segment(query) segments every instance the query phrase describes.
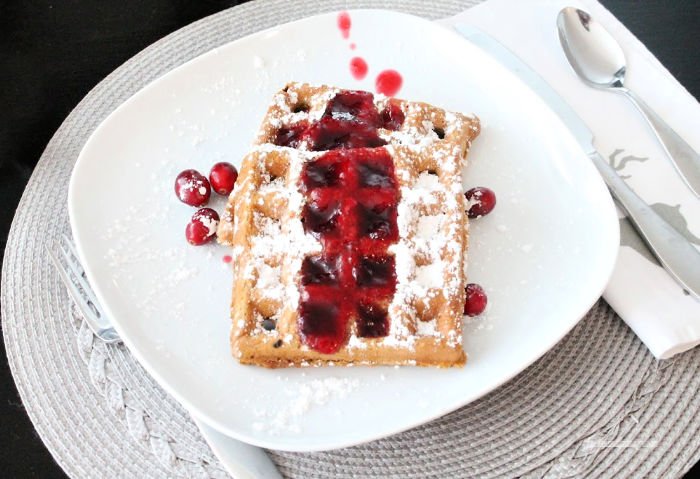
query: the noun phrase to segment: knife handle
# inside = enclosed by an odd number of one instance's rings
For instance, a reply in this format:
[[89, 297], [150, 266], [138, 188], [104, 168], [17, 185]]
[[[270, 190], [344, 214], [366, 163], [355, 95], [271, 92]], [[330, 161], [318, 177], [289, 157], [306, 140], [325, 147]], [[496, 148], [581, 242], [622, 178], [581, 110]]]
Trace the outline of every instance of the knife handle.
[[700, 254], [693, 245], [674, 228], [670, 225], [636, 194], [604, 159], [597, 153], [591, 153], [590, 157], [601, 174], [612, 194], [627, 213], [628, 217], [635, 228], [664, 268], [680, 285], [697, 299], [700, 299]]
[[696, 196], [700, 196], [700, 155], [682, 138], [650, 107], [639, 97], [629, 89], [625, 88], [619, 88], [618, 91], [626, 96], [635, 106], [646, 120], [679, 174], [689, 188]]

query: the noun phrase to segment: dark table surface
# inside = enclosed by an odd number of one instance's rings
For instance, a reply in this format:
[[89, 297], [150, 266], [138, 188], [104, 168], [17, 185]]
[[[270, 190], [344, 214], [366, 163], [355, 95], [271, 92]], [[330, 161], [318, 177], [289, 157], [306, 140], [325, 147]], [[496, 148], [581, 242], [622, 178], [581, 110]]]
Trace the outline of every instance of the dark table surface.
[[[0, 99], [2, 127], [0, 131], [0, 243], [4, 252], [7, 236], [17, 203], [37, 161], [50, 138], [66, 116], [92, 87], [126, 60], [156, 40], [198, 19], [242, 2], [209, 0], [125, 0], [114, 2], [95, 0], [4, 0], [0, 6]], [[700, 37], [697, 26], [700, 15], [699, 0], [667, 1], [603, 0], [604, 4], [640, 39], [696, 98], [700, 97]], [[1, 426], [0, 469], [1, 477], [65, 477], [35, 432], [23, 408], [10, 373], [3, 344], [0, 359], [0, 422]], [[700, 474], [700, 465], [696, 465], [692, 471]]]

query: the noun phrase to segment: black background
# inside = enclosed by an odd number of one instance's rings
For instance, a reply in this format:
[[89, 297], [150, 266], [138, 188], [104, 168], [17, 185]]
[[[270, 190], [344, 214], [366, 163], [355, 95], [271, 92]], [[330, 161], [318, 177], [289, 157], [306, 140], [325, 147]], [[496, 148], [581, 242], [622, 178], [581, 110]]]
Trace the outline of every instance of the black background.
[[[4, 252], [8, 232], [17, 203], [35, 165], [47, 143], [66, 116], [92, 87], [126, 60], [156, 40], [198, 19], [242, 2], [206, 0], [125, 0], [119, 1], [55, 0], [1, 0], [0, 5], [0, 201], [0, 241]], [[700, 45], [700, 0], [664, 1], [602, 0], [604, 4], [642, 41], [697, 99], [700, 95], [700, 56], [697, 50]], [[65, 477], [39, 439], [23, 409], [8, 368], [3, 342], [0, 358], [0, 477]], [[700, 473], [700, 466], [692, 470]]]

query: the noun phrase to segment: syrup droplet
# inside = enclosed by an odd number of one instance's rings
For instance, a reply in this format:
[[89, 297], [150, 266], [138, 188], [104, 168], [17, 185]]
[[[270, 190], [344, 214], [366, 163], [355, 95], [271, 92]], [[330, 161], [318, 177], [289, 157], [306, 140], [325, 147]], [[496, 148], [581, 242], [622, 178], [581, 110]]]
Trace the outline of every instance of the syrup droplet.
[[368, 66], [366, 62], [363, 58], [359, 57], [353, 57], [350, 62], [350, 71], [353, 77], [357, 80], [362, 80], [367, 74], [368, 70]]
[[351, 50], [355, 50], [356, 49], [356, 45], [354, 42], [352, 44], [351, 42], [349, 46]]
[[225, 263], [231, 263], [232, 259], [232, 256], [228, 255], [225, 255], [222, 257], [222, 261]]
[[338, 27], [341, 32], [342, 37], [346, 39], [349, 38], [351, 25], [351, 20], [350, 16], [348, 12], [342, 12], [338, 14], [337, 23]]
[[375, 84], [377, 92], [389, 96], [395, 95], [401, 89], [403, 78], [396, 70], [388, 69], [379, 73], [376, 79]]

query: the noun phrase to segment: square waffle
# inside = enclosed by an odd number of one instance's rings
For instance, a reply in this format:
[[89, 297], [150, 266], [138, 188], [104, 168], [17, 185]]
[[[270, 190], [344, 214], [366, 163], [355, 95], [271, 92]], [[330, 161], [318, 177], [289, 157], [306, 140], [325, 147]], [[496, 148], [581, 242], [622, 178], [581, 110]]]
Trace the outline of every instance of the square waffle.
[[460, 366], [467, 360], [462, 347], [462, 318], [465, 296], [468, 229], [461, 175], [471, 141], [479, 135], [480, 123], [476, 117], [449, 112], [424, 103], [373, 97], [372, 93], [292, 83], [276, 94], [264, 119], [254, 147], [244, 159], [238, 179], [218, 228], [218, 242], [233, 246], [234, 287], [231, 314], [233, 322], [231, 340], [233, 354], [241, 363], [275, 367], [334, 364]]

